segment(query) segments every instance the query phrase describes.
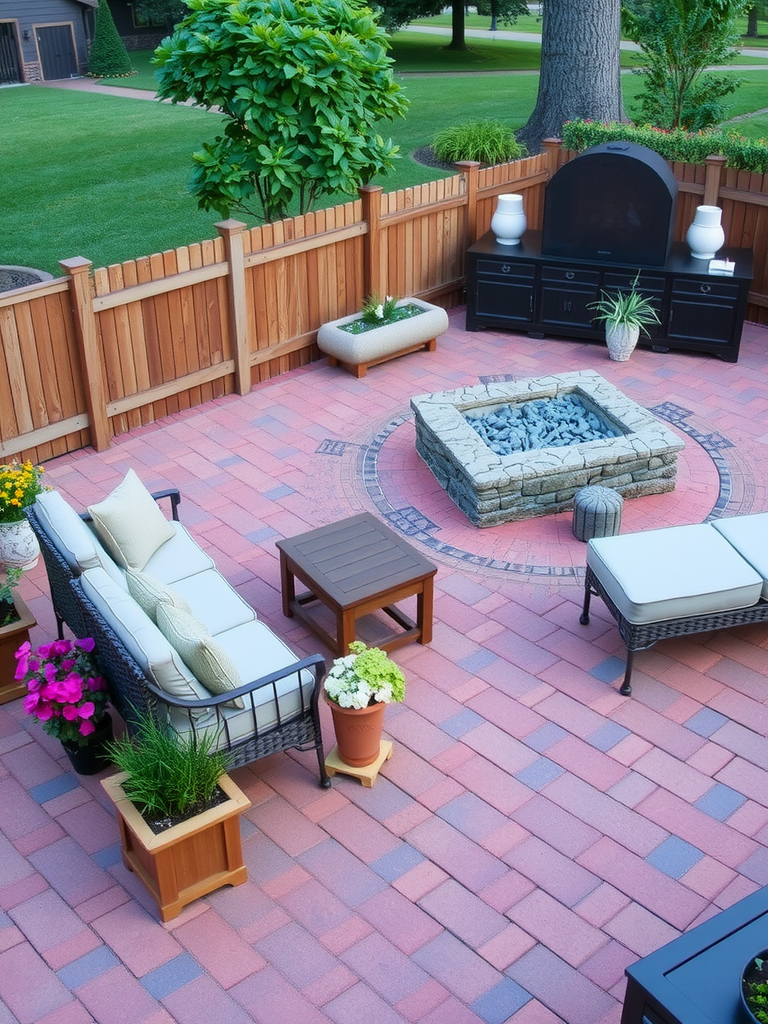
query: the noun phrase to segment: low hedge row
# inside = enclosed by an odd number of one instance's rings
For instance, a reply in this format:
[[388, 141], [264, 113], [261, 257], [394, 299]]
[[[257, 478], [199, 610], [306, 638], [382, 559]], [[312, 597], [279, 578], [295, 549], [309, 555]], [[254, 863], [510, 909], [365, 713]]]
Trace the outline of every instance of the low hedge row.
[[756, 173], [768, 173], [768, 140], [754, 140], [746, 138], [732, 129], [719, 129], [710, 131], [688, 132], [681, 129], [661, 129], [648, 125], [638, 126], [621, 122], [603, 123], [579, 119], [564, 123], [562, 131], [563, 143], [567, 149], [580, 150], [611, 141], [628, 141], [643, 145], [655, 151], [668, 160], [700, 164], [710, 155], [726, 156], [727, 166]]

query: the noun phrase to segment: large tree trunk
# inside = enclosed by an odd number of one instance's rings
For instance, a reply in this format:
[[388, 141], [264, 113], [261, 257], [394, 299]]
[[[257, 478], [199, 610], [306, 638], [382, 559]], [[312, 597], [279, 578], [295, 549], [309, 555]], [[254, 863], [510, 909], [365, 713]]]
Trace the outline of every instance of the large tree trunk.
[[543, 7], [541, 70], [536, 106], [529, 120], [517, 135], [532, 153], [539, 151], [542, 138], [560, 137], [562, 125], [565, 121], [578, 117], [602, 121], [624, 120], [620, 81], [619, 47], [620, 41], [620, 0], [546, 0]]
[[746, 36], [753, 38], [758, 36], [758, 16], [757, 5], [755, 4], [748, 10], [748, 24], [746, 34]]
[[452, 6], [452, 38], [450, 44], [445, 48], [453, 50], [467, 50], [465, 39], [465, 9], [463, 5], [455, 2]]

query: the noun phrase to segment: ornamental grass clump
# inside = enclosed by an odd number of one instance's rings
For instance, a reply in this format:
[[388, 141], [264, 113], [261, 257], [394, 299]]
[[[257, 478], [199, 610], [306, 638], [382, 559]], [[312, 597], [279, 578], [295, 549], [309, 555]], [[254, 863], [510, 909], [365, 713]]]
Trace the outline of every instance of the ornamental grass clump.
[[0, 466], [0, 523], [8, 523], [19, 522], [25, 519], [24, 508], [32, 504], [38, 495], [49, 489], [42, 482], [43, 467], [34, 465], [29, 461], [21, 463], [15, 461], [10, 464]]
[[470, 121], [443, 129], [433, 139], [432, 148], [436, 158], [445, 163], [454, 163], [458, 161], [475, 161], [489, 165], [493, 165], [519, 159], [527, 154], [526, 146], [518, 142], [511, 127], [500, 120], [489, 119], [481, 121]]
[[216, 751], [216, 734], [211, 731], [182, 735], [170, 728], [160, 726], [150, 714], [139, 714], [135, 734], [131, 737], [126, 734], [108, 744], [107, 749], [114, 764], [127, 775], [121, 784], [127, 798], [132, 801], [147, 820], [172, 823], [200, 812], [213, 803], [219, 780], [231, 765], [232, 758], [228, 751]]
[[28, 694], [24, 699], [25, 712], [40, 721], [45, 732], [66, 744], [83, 747], [105, 717], [108, 698], [106, 682], [99, 674], [92, 655], [95, 644], [91, 637], [74, 640], [57, 640], [34, 651], [28, 641], [21, 645], [15, 656], [18, 663], [14, 678], [27, 684]]
[[340, 324], [339, 329], [354, 335], [362, 334], [379, 327], [402, 321], [423, 313], [424, 309], [412, 303], [398, 304], [398, 299], [389, 295], [382, 301], [374, 294], [364, 301], [359, 317], [346, 324]]
[[405, 695], [405, 676], [399, 667], [390, 660], [385, 651], [375, 647], [369, 647], [361, 641], [353, 641], [350, 645], [350, 654], [335, 660], [324, 682], [325, 693], [330, 700], [344, 708], [363, 709], [374, 703], [402, 702]]

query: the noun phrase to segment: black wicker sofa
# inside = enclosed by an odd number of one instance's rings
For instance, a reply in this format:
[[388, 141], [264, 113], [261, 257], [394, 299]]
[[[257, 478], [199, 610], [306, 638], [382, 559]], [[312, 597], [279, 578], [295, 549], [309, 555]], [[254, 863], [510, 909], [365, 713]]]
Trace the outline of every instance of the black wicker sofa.
[[621, 694], [631, 695], [631, 678], [635, 652], [648, 649], [661, 640], [737, 626], [768, 622], [768, 512], [720, 519], [710, 522], [593, 539], [588, 542], [584, 600], [580, 623], [589, 624], [591, 596], [600, 596], [615, 620], [627, 652]]
[[[121, 485], [89, 514], [78, 515], [55, 490], [42, 495], [26, 512], [41, 545], [60, 637], [65, 623], [77, 637], [93, 636], [99, 667], [109, 686], [111, 700], [131, 731], [139, 715], [147, 712], [181, 732], [214, 732], [218, 747], [231, 751], [233, 768], [290, 748], [317, 752], [321, 786], [331, 784], [325, 769], [318, 700], [327, 665], [319, 653], [300, 660], [257, 616], [253, 609], [232, 589], [178, 520], [181, 496], [173, 489], [151, 495], [131, 471]], [[159, 510], [168, 499], [171, 519]]]

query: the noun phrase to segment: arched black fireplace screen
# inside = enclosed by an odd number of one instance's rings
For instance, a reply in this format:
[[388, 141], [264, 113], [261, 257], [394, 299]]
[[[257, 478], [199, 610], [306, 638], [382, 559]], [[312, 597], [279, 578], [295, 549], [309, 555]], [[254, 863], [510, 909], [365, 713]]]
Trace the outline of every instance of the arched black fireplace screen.
[[666, 161], [647, 147], [627, 142], [611, 142], [592, 147], [560, 169], [546, 186], [542, 238], [542, 253], [549, 255], [637, 265], [663, 266], [668, 258], [673, 233], [677, 183]]

